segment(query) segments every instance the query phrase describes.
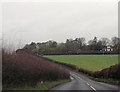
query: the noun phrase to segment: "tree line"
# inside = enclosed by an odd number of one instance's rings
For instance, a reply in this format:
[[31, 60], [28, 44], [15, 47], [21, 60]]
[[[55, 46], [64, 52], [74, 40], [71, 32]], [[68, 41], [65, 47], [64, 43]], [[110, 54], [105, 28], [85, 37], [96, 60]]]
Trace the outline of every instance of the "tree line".
[[96, 37], [94, 37], [91, 41], [90, 39], [87, 43], [86, 40], [84, 37], [80, 37], [82, 38], [68, 39], [67, 39], [65, 43], [57, 43], [56, 41], [50, 40], [46, 42], [37, 42], [39, 43], [31, 42], [30, 44], [26, 44], [23, 49], [27, 51], [28, 51], [39, 54], [39, 55], [43, 55], [46, 54], [44, 55], [61, 54], [80, 54], [84, 53], [82, 54], [93, 53], [119, 53], [120, 49], [120, 38], [116, 37], [112, 37], [111, 40], [105, 37], [104, 37], [100, 39], [99, 39]]

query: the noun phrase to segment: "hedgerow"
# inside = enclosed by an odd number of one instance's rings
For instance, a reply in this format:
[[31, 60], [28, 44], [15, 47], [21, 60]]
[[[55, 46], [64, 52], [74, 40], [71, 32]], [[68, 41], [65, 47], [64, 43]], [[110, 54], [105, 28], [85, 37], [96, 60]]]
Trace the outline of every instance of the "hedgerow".
[[38, 82], [43, 81], [55, 81], [61, 79], [68, 79], [69, 77], [69, 72], [61, 67], [56, 65], [54, 65], [48, 62], [46, 62], [46, 60], [42, 58], [34, 56], [25, 52], [14, 53], [12, 54], [8, 54], [3, 51], [2, 56], [2, 76], [3, 88], [9, 87], [18, 86], [30, 85], [32, 86], [37, 84]]

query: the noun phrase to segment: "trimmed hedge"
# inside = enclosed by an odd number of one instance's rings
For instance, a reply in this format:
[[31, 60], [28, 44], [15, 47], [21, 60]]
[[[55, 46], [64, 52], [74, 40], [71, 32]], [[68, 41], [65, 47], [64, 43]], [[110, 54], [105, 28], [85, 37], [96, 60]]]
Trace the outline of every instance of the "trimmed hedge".
[[111, 66], [108, 68], [106, 68], [100, 71], [98, 71], [94, 73], [94, 77], [101, 78], [111, 78], [115, 79], [120, 80], [120, 64], [115, 64], [117, 65]]
[[102, 69], [104, 70], [94, 72], [83, 69], [79, 69], [79, 72], [83, 72], [82, 73], [86, 74], [95, 78], [106, 78], [104, 79], [110, 78], [118, 80], [120, 80], [120, 64], [116, 64], [116, 65], [111, 66], [108, 68]]
[[43, 81], [53, 81], [61, 79], [69, 79], [69, 72], [61, 67], [60, 67], [56, 65], [54, 65], [48, 62], [46, 62], [46, 60], [42, 58], [38, 58], [38, 57], [32, 55], [25, 52], [21, 52], [12, 54], [11, 55], [3, 52], [2, 55], [2, 78], [3, 88], [6, 88], [12, 86], [10, 87], [17, 86], [32, 85], [32, 86], [37, 84], [38, 82]]
[[76, 66], [71, 64], [64, 63], [50, 59], [45, 57], [39, 56], [37, 56], [51, 62], [65, 66], [66, 66], [74, 70], [78, 71], [80, 69]]

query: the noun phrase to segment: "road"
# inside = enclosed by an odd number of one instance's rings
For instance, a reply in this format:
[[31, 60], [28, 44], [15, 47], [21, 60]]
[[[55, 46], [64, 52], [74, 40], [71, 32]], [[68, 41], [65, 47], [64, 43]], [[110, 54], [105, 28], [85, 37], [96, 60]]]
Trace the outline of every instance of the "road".
[[52, 88], [51, 90], [57, 92], [56, 90], [69, 90], [67, 92], [71, 91], [72, 90], [77, 90], [75, 91], [80, 90], [82, 90], [78, 92], [84, 91], [83, 92], [85, 91], [86, 92], [97, 92], [95, 91], [99, 92], [103, 91], [101, 92], [118, 92], [118, 87], [114, 85], [112, 85], [105, 83], [94, 81], [85, 76], [81, 74], [79, 74], [75, 72], [70, 71], [70, 77], [72, 81], [67, 83], [65, 83], [55, 87], [56, 88]]

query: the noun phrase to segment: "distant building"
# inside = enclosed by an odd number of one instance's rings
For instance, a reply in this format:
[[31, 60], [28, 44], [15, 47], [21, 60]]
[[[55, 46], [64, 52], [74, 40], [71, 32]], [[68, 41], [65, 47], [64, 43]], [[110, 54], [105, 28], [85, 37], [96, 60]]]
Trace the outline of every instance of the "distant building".
[[113, 48], [110, 44], [109, 46], [105, 46], [102, 51], [109, 51], [107, 52], [112, 51], [113, 51]]

